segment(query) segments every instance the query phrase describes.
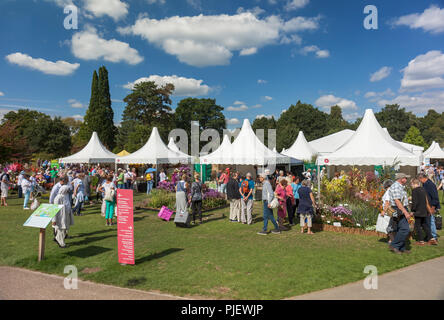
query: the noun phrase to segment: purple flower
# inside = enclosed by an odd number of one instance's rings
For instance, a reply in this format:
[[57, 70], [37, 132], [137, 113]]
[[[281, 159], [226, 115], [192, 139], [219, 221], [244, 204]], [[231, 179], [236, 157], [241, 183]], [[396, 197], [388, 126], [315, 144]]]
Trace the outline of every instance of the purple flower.
[[330, 212], [334, 215], [346, 215], [350, 216], [352, 215], [352, 211], [351, 210], [346, 208], [342, 206], [337, 206], [339, 207], [334, 207], [330, 208]]

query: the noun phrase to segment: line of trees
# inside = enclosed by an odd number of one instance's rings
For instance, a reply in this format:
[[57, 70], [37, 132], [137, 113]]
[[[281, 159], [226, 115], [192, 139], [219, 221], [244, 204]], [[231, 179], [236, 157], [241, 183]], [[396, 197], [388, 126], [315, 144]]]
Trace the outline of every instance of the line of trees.
[[[144, 145], [149, 137], [153, 127], [157, 127], [162, 138], [166, 143], [170, 130], [177, 128], [184, 129], [190, 138], [191, 121], [199, 121], [201, 131], [209, 128], [216, 129], [221, 135], [226, 126], [226, 119], [223, 113], [224, 108], [216, 103], [215, 99], [186, 98], [180, 101], [174, 111], [171, 106], [171, 96], [174, 91], [174, 85], [168, 84], [159, 87], [153, 82], [139, 82], [123, 100], [126, 104], [119, 127], [114, 124], [114, 115], [109, 87], [108, 70], [103, 66], [92, 75], [90, 102], [83, 121], [70, 118], [51, 117], [43, 113], [25, 109], [7, 113], [4, 117], [0, 126], [0, 162], [20, 161], [25, 162], [33, 158], [53, 159], [71, 154], [83, 148], [89, 140], [93, 131], [97, 132], [101, 140], [106, 147], [116, 153], [124, 149], [132, 153]], [[256, 118], [252, 125], [253, 129], [264, 129], [265, 144], [268, 144], [267, 129], [277, 129], [276, 145], [278, 150], [291, 147], [301, 129], [309, 141], [346, 129], [356, 130], [362, 119], [350, 123], [343, 118], [342, 109], [338, 106], [332, 106], [329, 114], [311, 105], [299, 101], [282, 112], [278, 119], [271, 117]], [[382, 126], [386, 128], [395, 140], [414, 144], [427, 148], [433, 140], [444, 145], [444, 113], [439, 113], [432, 109], [423, 117], [419, 117], [396, 104], [386, 106], [374, 115]]]

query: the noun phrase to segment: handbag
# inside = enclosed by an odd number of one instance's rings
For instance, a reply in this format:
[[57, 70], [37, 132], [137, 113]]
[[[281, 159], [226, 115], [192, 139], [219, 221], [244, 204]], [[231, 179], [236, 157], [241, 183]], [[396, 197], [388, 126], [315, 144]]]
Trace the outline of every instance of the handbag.
[[107, 191], [106, 189], [104, 200], [107, 201], [113, 202], [114, 200], [115, 195], [115, 191], [113, 189], [109, 188], [107, 188]]
[[275, 196], [272, 201], [270, 203], [270, 208], [274, 209], [278, 208], [280, 204], [279, 203], [278, 199]]
[[437, 230], [442, 230], [442, 217], [440, 216], [435, 216], [435, 225]]
[[174, 212], [167, 207], [166, 206], [162, 206], [161, 210], [159, 212], [158, 217], [166, 221], [169, 221], [173, 213]]
[[390, 220], [390, 216], [386, 215], [383, 216], [379, 215], [378, 216], [378, 217], [376, 225], [376, 231], [379, 232], [387, 234], [387, 228], [389, 224]]

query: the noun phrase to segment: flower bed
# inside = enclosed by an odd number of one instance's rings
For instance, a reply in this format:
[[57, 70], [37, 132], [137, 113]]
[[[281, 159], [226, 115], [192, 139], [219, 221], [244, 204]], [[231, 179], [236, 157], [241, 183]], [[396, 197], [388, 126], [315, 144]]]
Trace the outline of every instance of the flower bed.
[[[135, 208], [141, 208], [153, 210], [159, 210], [163, 205], [173, 210], [175, 209], [176, 203], [176, 195], [174, 192], [170, 192], [164, 189], [158, 189], [160, 188], [152, 190], [151, 194], [147, 196], [147, 198], [135, 204]], [[229, 204], [226, 202], [224, 195], [212, 189], [207, 189], [204, 193], [202, 204], [202, 210], [207, 211], [225, 207]]]
[[313, 224], [313, 230], [316, 231], [327, 231], [343, 233], [352, 234], [368, 235], [373, 236], [383, 237], [383, 238], [387, 237], [387, 235], [383, 233], [372, 230], [365, 230], [360, 228], [346, 227], [336, 227], [332, 225], [324, 224]]

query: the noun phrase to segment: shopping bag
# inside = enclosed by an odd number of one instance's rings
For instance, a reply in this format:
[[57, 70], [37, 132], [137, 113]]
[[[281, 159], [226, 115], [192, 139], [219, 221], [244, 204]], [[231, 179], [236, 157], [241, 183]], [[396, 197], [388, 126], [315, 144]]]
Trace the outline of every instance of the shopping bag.
[[40, 206], [39, 201], [35, 198], [31, 205], [31, 210], [35, 210]]
[[158, 217], [166, 221], [169, 221], [173, 213], [174, 212], [167, 207], [166, 206], [162, 206], [161, 210], [159, 212]]
[[390, 218], [388, 215], [384, 215], [384, 216], [379, 215], [377, 220], [376, 227], [376, 231], [379, 232], [387, 234], [387, 228], [389, 224]]

